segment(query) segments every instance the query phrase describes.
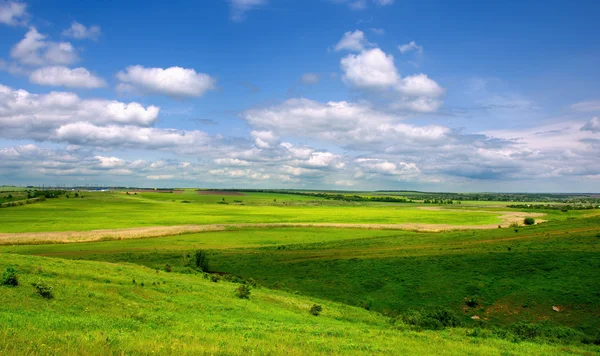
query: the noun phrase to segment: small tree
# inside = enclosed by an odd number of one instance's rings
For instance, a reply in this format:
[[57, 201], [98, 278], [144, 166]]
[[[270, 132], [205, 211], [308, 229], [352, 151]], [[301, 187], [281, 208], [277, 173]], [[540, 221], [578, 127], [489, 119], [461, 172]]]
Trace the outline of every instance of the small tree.
[[249, 299], [249, 297], [251, 293], [251, 288], [248, 286], [244, 284], [242, 284], [237, 288], [236, 292], [236, 296], [241, 299]]
[[310, 308], [309, 313], [314, 316], [318, 316], [322, 311], [322, 306], [316, 304], [312, 304], [314, 305]]
[[19, 282], [18, 281], [18, 276], [14, 267], [10, 266], [9, 265], [3, 273], [0, 279], [0, 283], [1, 285], [10, 286], [18, 286]]
[[533, 225], [535, 224], [535, 220], [533, 218], [529, 217], [528, 217], [524, 219], [524, 224], [527, 225]]
[[44, 282], [40, 281], [32, 284], [34, 288], [35, 288], [38, 295], [45, 299], [52, 299], [54, 298], [53, 289], [52, 287], [47, 285]]

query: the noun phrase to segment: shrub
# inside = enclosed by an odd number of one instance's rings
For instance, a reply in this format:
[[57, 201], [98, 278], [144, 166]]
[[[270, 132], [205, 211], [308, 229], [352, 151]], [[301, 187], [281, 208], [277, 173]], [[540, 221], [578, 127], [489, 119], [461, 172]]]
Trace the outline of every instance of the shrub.
[[248, 286], [244, 284], [242, 284], [237, 288], [236, 292], [236, 296], [241, 299], [249, 299], [249, 297], [251, 293], [251, 288]]
[[452, 311], [441, 308], [437, 308], [429, 311], [421, 310], [423, 311], [410, 310], [401, 316], [402, 321], [407, 324], [416, 327], [420, 329], [437, 330], [443, 329], [445, 327], [454, 327], [461, 326], [463, 323], [459, 316], [458, 316]]
[[10, 286], [18, 286], [19, 282], [18, 281], [18, 276], [14, 267], [10, 266], [9, 265], [3, 273], [0, 279], [0, 283], [1, 285]]
[[319, 316], [319, 315], [322, 311], [322, 306], [316, 304], [312, 304], [314, 305], [310, 308], [309, 313], [314, 316]]
[[205, 272], [209, 271], [208, 270], [208, 255], [206, 251], [201, 250], [197, 250], [194, 255], [195, 259], [195, 266]]
[[165, 266], [165, 271], [168, 272], [172, 272], [172, 267], [171, 265], [167, 263]]
[[210, 277], [210, 279], [211, 281], [216, 283], [220, 281], [220, 276], [213, 274]]
[[524, 219], [524, 224], [527, 225], [533, 225], [535, 224], [535, 220], [533, 218], [529, 217], [528, 217]]
[[41, 281], [32, 284], [36, 291], [36, 293], [45, 299], [52, 299], [54, 298], [53, 289], [52, 287], [48, 285]]
[[478, 300], [472, 296], [465, 301], [465, 304], [469, 307], [474, 308], [478, 306], [479, 304]]

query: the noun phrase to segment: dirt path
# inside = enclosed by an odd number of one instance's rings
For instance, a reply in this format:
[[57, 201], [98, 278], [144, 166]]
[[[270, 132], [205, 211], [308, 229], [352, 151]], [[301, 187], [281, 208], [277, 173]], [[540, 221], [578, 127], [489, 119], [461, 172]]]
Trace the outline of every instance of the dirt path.
[[[431, 232], [472, 229], [490, 229], [497, 228], [497, 224], [481, 225], [420, 224], [416, 223], [392, 224], [363, 224], [341, 223], [249, 223], [245, 224], [228, 224], [194, 225], [161, 226], [83, 231], [45, 232], [0, 233], [0, 245], [39, 244], [68, 243], [100, 241], [162, 237], [192, 233], [222, 231], [241, 228], [270, 228], [293, 227], [304, 228], [308, 227], [321, 228], [377, 229], [382, 230], [409, 230]], [[535, 213], [507, 212], [500, 216], [502, 220], [502, 226], [507, 226], [514, 222], [522, 222], [525, 217], [533, 217], [537, 218], [544, 214]], [[538, 219], [538, 223], [544, 221]]]

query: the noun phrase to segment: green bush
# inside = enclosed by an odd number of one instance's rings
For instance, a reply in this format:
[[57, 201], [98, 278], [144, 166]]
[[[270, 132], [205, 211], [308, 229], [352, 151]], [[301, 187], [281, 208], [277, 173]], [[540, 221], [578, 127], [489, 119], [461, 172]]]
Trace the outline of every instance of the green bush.
[[18, 286], [19, 284], [18, 280], [18, 276], [14, 267], [10, 266], [9, 265], [3, 273], [0, 279], [0, 285], [11, 286]]
[[244, 284], [242, 284], [237, 288], [236, 292], [236, 296], [241, 299], [249, 299], [251, 292], [251, 288], [248, 286]]
[[532, 217], [528, 217], [524, 219], [524, 224], [527, 225], [534, 225], [535, 223], [535, 219], [531, 218]]
[[32, 284], [36, 291], [36, 293], [45, 299], [52, 299], [54, 298], [53, 289], [52, 287], [47, 285], [44, 282], [40, 281]]
[[310, 308], [309, 313], [314, 316], [319, 316], [322, 311], [322, 306], [316, 304], [312, 304], [314, 305]]
[[441, 308], [437, 308], [432, 310], [410, 310], [401, 315], [401, 319], [404, 323], [420, 329], [435, 330], [439, 330], [445, 327], [456, 327], [464, 325], [462, 319], [452, 311]]

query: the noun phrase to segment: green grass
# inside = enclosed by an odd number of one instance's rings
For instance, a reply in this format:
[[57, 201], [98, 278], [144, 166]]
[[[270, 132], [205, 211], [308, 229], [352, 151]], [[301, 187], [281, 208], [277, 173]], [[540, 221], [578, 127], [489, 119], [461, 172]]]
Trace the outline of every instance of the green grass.
[[[37, 354], [41, 355], [74, 354], [104, 355], [109, 354], [300, 354], [429, 354], [452, 355], [476, 354], [487, 355], [510, 354], [578, 354], [599, 352], [598, 346], [582, 345], [573, 346], [507, 341], [492, 337], [480, 338], [467, 336], [464, 329], [416, 332], [401, 324], [394, 327], [381, 315], [338, 303], [266, 289], [253, 289], [249, 300], [239, 299], [233, 294], [238, 285], [224, 282], [214, 283], [197, 276], [158, 272], [139, 266], [0, 254], [0, 266], [16, 265], [19, 272], [21, 285], [17, 287], [0, 287], [0, 353], [4, 355]], [[53, 287], [54, 299], [48, 300], [38, 297], [31, 285], [40, 281]], [[308, 309], [315, 303], [321, 304], [324, 310], [319, 317], [309, 316]]]
[[[374, 310], [393, 315], [415, 308], [444, 306], [468, 317], [475, 314], [489, 318], [489, 324], [504, 325], [524, 320], [533, 322], [547, 320], [558, 325], [566, 325], [590, 333], [599, 327], [600, 293], [589, 285], [600, 285], [600, 275], [597, 271], [600, 264], [600, 217], [558, 221], [531, 227], [522, 227], [517, 234], [513, 229], [427, 233], [406, 231], [296, 228], [252, 229], [184, 235], [151, 239], [72, 244], [5, 246], [0, 251], [24, 254], [39, 254], [66, 258], [118, 262], [131, 262], [162, 270], [167, 263], [181, 270], [189, 259], [183, 256], [197, 249], [210, 249], [210, 269], [256, 280], [267, 287], [276, 286], [307, 295], [355, 305], [370, 304]], [[465, 308], [465, 299], [475, 297], [479, 304], [477, 308]], [[566, 310], [558, 314], [551, 309], [556, 304]]]
[[[391, 224], [410, 223], [464, 225], [500, 224], [497, 211], [468, 211], [463, 209], [427, 210], [416, 209], [413, 205], [373, 204], [344, 204], [342, 209], [339, 202], [323, 201], [313, 199], [307, 200], [305, 196], [251, 193], [247, 196], [201, 196], [193, 192], [187, 191], [183, 194], [155, 193], [141, 193], [137, 195], [126, 195], [122, 193], [83, 193], [84, 199], [63, 197], [56, 199], [49, 199], [42, 203], [3, 209], [0, 214], [0, 232], [66, 231], [137, 227], [163, 225], [246, 223], [318, 222], [327, 223], [374, 223]], [[229, 201], [240, 199], [247, 199], [245, 205], [235, 204], [217, 204], [223, 198]], [[188, 199], [191, 203], [181, 203]]]
[[[548, 339], [536, 338], [536, 343], [512, 342], [503, 333], [519, 322], [532, 322], [537, 327], [575, 334], [594, 336], [600, 326], [600, 250], [600, 216], [597, 211], [531, 210], [543, 214], [547, 223], [526, 227], [483, 230], [450, 231], [435, 233], [395, 230], [373, 230], [344, 228], [252, 227], [145, 239], [63, 244], [0, 246], [0, 274], [7, 265], [16, 264], [23, 282], [18, 288], [0, 287], [0, 354], [148, 354], [152, 353], [215, 354], [296, 354], [317, 353], [340, 354], [518, 354], [595, 353], [600, 349], [571, 340], [550, 339], [562, 346], [548, 345]], [[199, 195], [193, 189], [178, 193], [83, 192], [84, 198], [63, 197], [35, 204], [0, 209], [0, 232], [79, 231], [97, 229], [196, 224], [249, 223], [411, 223], [461, 225], [498, 224], [501, 212], [515, 211], [495, 202], [440, 206], [424, 204], [350, 203], [297, 195], [252, 192], [242, 196]], [[456, 312], [468, 329], [417, 332], [400, 322], [393, 325], [388, 318], [418, 309], [432, 310], [439, 307]], [[263, 288], [253, 290], [249, 301], [234, 297], [235, 284], [209, 282], [188, 266], [198, 248], [208, 251], [210, 272], [255, 279]], [[49, 301], [37, 297], [31, 284], [40, 280], [54, 287], [56, 298]], [[324, 305], [324, 313], [316, 318], [307, 313], [313, 302]], [[484, 318], [480, 323], [470, 319], [473, 314]], [[474, 307], [466, 304], [472, 299], [478, 302]], [[168, 263], [174, 273], [164, 272]], [[369, 312], [354, 306], [367, 306]]]

